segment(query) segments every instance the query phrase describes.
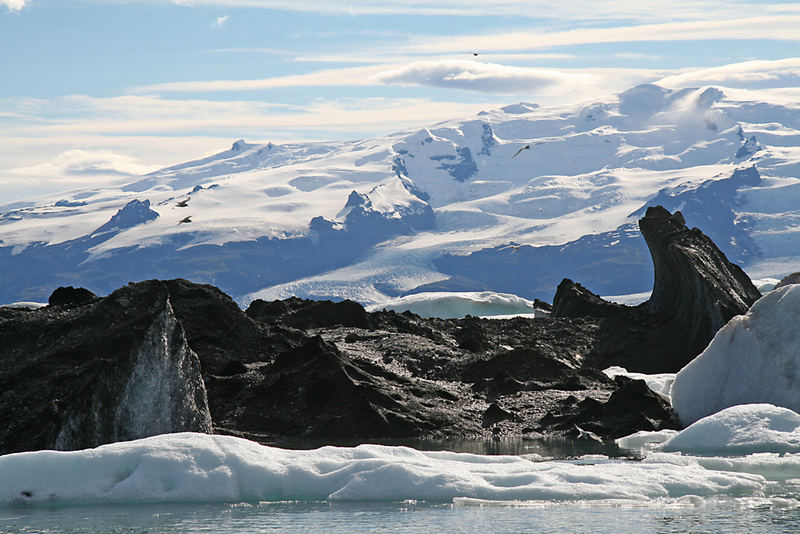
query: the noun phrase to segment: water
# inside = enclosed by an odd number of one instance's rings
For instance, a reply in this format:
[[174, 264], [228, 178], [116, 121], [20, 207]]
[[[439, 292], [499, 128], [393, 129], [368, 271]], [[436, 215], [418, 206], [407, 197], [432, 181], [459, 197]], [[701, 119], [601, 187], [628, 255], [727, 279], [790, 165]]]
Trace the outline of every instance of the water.
[[798, 532], [800, 528], [800, 509], [782, 507], [781, 501], [732, 499], [705, 503], [657, 503], [643, 504], [597, 503], [589, 504], [567, 503], [541, 503], [529, 506], [483, 506], [455, 503], [345, 503], [309, 502], [237, 504], [179, 504], [36, 508], [19, 507], [0, 511], [0, 532], [7, 533], [123, 534], [174, 533], [208, 533], [314, 532], [339, 533], [521, 532], [642, 533], [729, 532], [767, 533]]

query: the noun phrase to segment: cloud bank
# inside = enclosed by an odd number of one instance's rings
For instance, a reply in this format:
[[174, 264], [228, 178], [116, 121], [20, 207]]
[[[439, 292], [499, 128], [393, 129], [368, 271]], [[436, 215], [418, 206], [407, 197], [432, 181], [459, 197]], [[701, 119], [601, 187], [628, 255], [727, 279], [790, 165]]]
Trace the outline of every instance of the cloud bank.
[[26, 4], [28, 0], [0, 0], [0, 6], [6, 6], [9, 11], [20, 11]]
[[496, 16], [548, 20], [577, 20], [656, 22], [697, 20], [708, 20], [717, 19], [727, 13], [798, 13], [798, 7], [789, 3], [766, 5], [762, 2], [742, 0], [699, 0], [692, 2], [681, 0], [663, 0], [659, 2], [642, 2], [638, 0], [616, 0], [612, 2], [599, 2], [595, 0], [575, 0], [568, 2], [554, 2], [550, 0], [530, 0], [523, 3], [513, 0], [396, 0], [390, 2], [379, 0], [353, 0], [346, 2], [335, 0], [154, 0], [166, 1], [185, 6], [210, 6], [259, 8], [332, 14], [359, 15], [397, 15]]
[[373, 76], [374, 82], [390, 85], [409, 85], [464, 89], [499, 94], [516, 94], [537, 91], [554, 85], [577, 84], [589, 83], [592, 79], [591, 75], [583, 73], [568, 73], [552, 70], [537, 69], [471, 61], [422, 61], [414, 62], [398, 68], [383, 71]]
[[713, 85], [746, 89], [791, 88], [800, 87], [800, 58], [788, 58], [779, 60], [760, 60], [743, 62], [709, 68], [693, 69], [671, 75], [664, 78], [656, 83], [667, 87], [679, 87]]

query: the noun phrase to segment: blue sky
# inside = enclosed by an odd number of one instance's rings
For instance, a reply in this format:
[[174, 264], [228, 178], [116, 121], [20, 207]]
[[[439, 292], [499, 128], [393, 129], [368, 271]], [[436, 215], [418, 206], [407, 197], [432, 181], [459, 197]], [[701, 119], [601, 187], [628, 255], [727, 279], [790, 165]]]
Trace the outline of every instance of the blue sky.
[[315, 1], [287, 0], [0, 0], [0, 203], [35, 193], [119, 179], [225, 149], [237, 137], [253, 142], [346, 139], [377, 135], [441, 120], [475, 115], [478, 111], [520, 101], [559, 105], [607, 98], [638, 83], [657, 82], [670, 87], [713, 85], [743, 88], [799, 88], [800, 3], [720, 0], [643, 2], [578, 0], [572, 2], [488, 0]]

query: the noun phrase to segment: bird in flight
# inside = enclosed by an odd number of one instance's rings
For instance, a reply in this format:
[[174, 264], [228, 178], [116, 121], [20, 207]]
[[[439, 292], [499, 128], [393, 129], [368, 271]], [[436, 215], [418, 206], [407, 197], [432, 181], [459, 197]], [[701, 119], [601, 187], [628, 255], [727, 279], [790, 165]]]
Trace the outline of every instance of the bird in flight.
[[186, 207], [188, 206], [189, 198], [187, 198], [178, 202], [177, 202], [176, 206], [181, 208]]
[[477, 57], [479, 54], [480, 53], [474, 52], [473, 51], [473, 56]]
[[178, 222], [178, 224], [187, 223], [191, 223], [191, 215], [185, 217]]
[[533, 143], [527, 144], [520, 148], [510, 159], [514, 158], [518, 155], [524, 150], [532, 148], [531, 147], [531, 145], [539, 145], [544, 143], [543, 141], [539, 141]]

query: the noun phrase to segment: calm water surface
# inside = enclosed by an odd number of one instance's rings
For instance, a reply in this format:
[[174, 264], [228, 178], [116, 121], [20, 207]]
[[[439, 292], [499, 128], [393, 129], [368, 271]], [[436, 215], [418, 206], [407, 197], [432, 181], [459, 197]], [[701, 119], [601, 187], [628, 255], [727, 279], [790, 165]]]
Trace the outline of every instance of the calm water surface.
[[449, 503], [331, 503], [324, 502], [239, 504], [235, 505], [137, 505], [90, 507], [7, 509], [0, 512], [0, 533], [59, 533], [82, 534], [115, 533], [211, 533], [312, 532], [338, 533], [399, 532], [435, 533], [458, 532], [520, 532], [643, 533], [728, 532], [771, 533], [800, 531], [800, 510], [780, 508], [770, 504], [746, 504], [730, 501], [691, 506], [647, 506], [581, 505], [565, 503], [529, 507], [467, 506]]

